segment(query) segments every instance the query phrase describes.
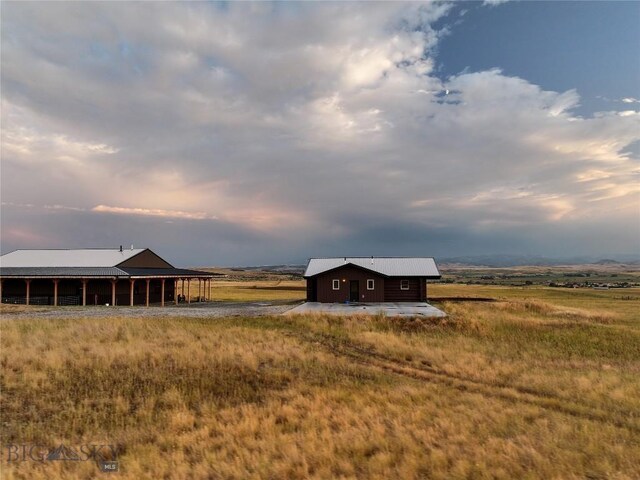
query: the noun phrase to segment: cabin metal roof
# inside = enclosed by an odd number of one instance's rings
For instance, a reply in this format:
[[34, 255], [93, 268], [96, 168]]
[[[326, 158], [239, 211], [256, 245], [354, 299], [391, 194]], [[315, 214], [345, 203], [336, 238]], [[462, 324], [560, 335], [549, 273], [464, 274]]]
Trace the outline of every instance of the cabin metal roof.
[[147, 249], [124, 249], [121, 251], [118, 249], [53, 249], [33, 250], [25, 249], [23, 250], [16, 250], [0, 257], [0, 267], [4, 268], [19, 267], [23, 268], [50, 267], [64, 268], [81, 267], [103, 268], [114, 267], [146, 250]]
[[311, 277], [347, 265], [351, 265], [375, 272], [388, 277], [423, 277], [440, 278], [440, 273], [434, 259], [430, 257], [333, 257], [329, 258], [311, 258], [304, 273], [304, 277]]

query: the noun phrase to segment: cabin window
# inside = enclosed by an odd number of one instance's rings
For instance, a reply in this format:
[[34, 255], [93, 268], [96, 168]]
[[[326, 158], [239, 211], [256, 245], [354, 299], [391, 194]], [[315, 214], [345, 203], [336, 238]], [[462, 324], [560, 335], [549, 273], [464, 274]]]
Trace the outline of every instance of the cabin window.
[[409, 290], [409, 280], [401, 280], [400, 287], [401, 290]]
[[374, 279], [368, 279], [367, 282], [367, 290], [374, 290], [375, 286], [375, 282]]
[[338, 279], [333, 279], [332, 282], [332, 286], [333, 290], [339, 290], [340, 288], [340, 280]]

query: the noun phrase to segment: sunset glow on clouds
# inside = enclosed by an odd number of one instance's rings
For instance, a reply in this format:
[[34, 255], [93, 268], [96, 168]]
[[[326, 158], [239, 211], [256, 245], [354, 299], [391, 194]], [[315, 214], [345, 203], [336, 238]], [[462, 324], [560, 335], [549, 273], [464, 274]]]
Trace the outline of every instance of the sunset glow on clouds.
[[[453, 4], [380, 3], [230, 3], [102, 3], [2, 4], [2, 248], [107, 246], [133, 243], [153, 247], [186, 264], [297, 261], [316, 254], [405, 254], [448, 255], [502, 251], [555, 254], [635, 251], [638, 238], [640, 159], [627, 149], [640, 141], [640, 122], [635, 91], [618, 98], [609, 110], [579, 116], [580, 86], [557, 92], [511, 74], [499, 67], [440, 76], [437, 52], [445, 37], [456, 35]], [[510, 5], [473, 6], [497, 11]], [[606, 232], [619, 227], [614, 239]]]

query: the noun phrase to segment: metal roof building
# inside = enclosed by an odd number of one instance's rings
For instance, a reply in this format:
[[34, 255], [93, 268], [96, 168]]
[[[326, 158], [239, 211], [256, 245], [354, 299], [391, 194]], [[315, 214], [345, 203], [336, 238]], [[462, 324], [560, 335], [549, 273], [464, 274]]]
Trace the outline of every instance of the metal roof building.
[[27, 249], [15, 250], [0, 257], [0, 267], [5, 268], [54, 267], [66, 268], [73, 267], [114, 267], [139, 254], [149, 249], [117, 249], [97, 248], [95, 249], [45, 249], [37, 250]]
[[[217, 275], [212, 273], [176, 268], [149, 249], [120, 249], [64, 249], [16, 250], [0, 257], [0, 295], [3, 303], [44, 304], [55, 305], [86, 304], [103, 305], [134, 305], [156, 303], [164, 305], [166, 300], [176, 302], [183, 297], [189, 304], [192, 298], [190, 288], [191, 280], [198, 280], [198, 300], [208, 299], [210, 290], [210, 279]], [[183, 289], [178, 294], [180, 280]], [[200, 293], [202, 283], [204, 295]], [[183, 288], [187, 280], [187, 290]]]
[[427, 302], [427, 280], [442, 278], [434, 259], [429, 257], [332, 257], [330, 258], [310, 258], [304, 276], [307, 280], [307, 301], [328, 303], [345, 302]]
[[385, 276], [425, 277], [440, 278], [440, 273], [433, 258], [427, 257], [333, 257], [331, 258], [311, 258], [304, 273], [304, 277], [310, 277], [348, 264], [360, 267]]

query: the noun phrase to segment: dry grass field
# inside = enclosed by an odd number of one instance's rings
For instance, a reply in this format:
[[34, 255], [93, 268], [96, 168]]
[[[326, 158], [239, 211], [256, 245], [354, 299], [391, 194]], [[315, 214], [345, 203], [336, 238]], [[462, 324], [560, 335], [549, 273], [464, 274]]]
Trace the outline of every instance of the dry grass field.
[[[444, 320], [314, 316], [205, 319], [183, 318], [136, 318], [19, 319], [3, 314], [1, 325], [2, 444], [79, 445], [85, 443], [117, 444], [120, 472], [113, 478], [225, 478], [363, 478], [638, 479], [640, 473], [640, 289], [608, 290], [529, 288], [451, 285], [430, 285], [430, 297], [494, 297], [495, 302], [456, 302], [443, 300], [436, 305], [451, 314]], [[94, 478], [103, 476], [92, 461], [8, 462], [3, 451], [2, 477], [7, 479]], [[303, 298], [302, 283], [257, 282], [253, 285], [215, 282], [214, 298], [228, 300], [285, 301]]]
[[263, 280], [247, 282], [245, 281], [227, 281], [221, 280], [212, 282], [211, 292], [213, 300], [222, 301], [289, 301], [304, 300], [306, 295], [306, 283], [302, 280]]

